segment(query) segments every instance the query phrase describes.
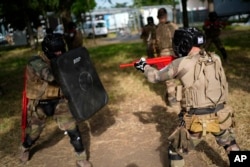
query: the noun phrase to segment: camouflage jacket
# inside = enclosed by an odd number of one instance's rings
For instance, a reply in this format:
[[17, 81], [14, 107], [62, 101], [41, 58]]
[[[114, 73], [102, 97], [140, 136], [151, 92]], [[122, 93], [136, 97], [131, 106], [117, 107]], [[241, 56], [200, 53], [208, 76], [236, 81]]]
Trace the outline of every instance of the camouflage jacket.
[[147, 43], [151, 43], [155, 41], [156, 39], [156, 27], [157, 29], [156, 25], [153, 24], [153, 25], [148, 24], [146, 25], [142, 28], [142, 32], [140, 38], [144, 40], [142, 41], [147, 44]]
[[55, 83], [55, 79], [52, 73], [51, 67], [50, 66], [50, 62], [47, 57], [43, 54], [41, 54], [37, 56], [33, 56], [29, 61], [26, 67], [26, 90], [27, 98], [32, 99], [40, 100], [41, 99], [49, 99], [58, 98], [60, 95], [60, 90], [59, 85]]
[[183, 87], [181, 93], [182, 100], [181, 101], [181, 106], [184, 108], [203, 108], [223, 103], [227, 101], [228, 90], [228, 86], [224, 70], [221, 63], [219, 56], [213, 53], [208, 54], [205, 52], [201, 55], [200, 51], [194, 51], [186, 56], [181, 58], [176, 59], [167, 66], [159, 71], [152, 67], [147, 64], [144, 69], [144, 74], [147, 78], [149, 82], [155, 83], [172, 79], [180, 79]]
[[207, 20], [204, 22], [203, 29], [205, 31], [206, 37], [211, 38], [218, 37], [220, 35], [221, 31], [221, 29], [225, 27], [225, 23], [218, 20], [212, 22], [212, 21]]
[[179, 27], [175, 24], [170, 22], [165, 22], [167, 23], [159, 23], [156, 30], [156, 39], [157, 39], [156, 41], [157, 45], [161, 51], [162, 50], [168, 48], [172, 49], [172, 40], [174, 33], [174, 31]]
[[74, 30], [74, 31], [67, 33], [65, 33], [65, 40], [67, 44], [68, 50], [71, 50], [79, 47], [83, 45], [83, 37], [82, 32], [78, 30]]

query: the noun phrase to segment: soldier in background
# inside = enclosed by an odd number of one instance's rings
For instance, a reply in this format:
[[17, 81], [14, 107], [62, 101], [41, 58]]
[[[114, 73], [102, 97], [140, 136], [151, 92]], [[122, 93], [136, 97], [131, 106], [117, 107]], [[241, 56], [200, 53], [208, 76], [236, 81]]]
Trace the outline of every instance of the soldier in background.
[[91, 165], [87, 160], [86, 152], [82, 142], [82, 139], [80, 131], [76, 123], [76, 121], [72, 115], [69, 108], [67, 99], [64, 98], [58, 83], [56, 81], [50, 65], [51, 61], [55, 61], [56, 58], [64, 53], [66, 49], [63, 37], [61, 34], [54, 34], [50, 32], [45, 37], [42, 43], [42, 48], [43, 52], [38, 55], [31, 58], [28, 62], [26, 69], [26, 96], [28, 99], [27, 110], [27, 117], [21, 119], [27, 119], [27, 125], [25, 129], [25, 134], [22, 142], [20, 160], [24, 163], [29, 160], [30, 151], [32, 147], [39, 138], [45, 126], [46, 118], [53, 116], [57, 123], [59, 128], [67, 134], [68, 134], [71, 143], [76, 153], [76, 165], [79, 167], [90, 167]]
[[140, 37], [143, 41], [144, 45], [145, 43], [147, 56], [149, 58], [151, 58], [155, 57], [157, 51], [156, 42], [156, 24], [155, 26], [153, 17], [148, 17], [147, 20], [147, 24], [142, 28], [142, 32]]
[[178, 27], [176, 24], [171, 22], [167, 20], [167, 10], [164, 8], [160, 8], [158, 11], [157, 17], [159, 20], [159, 24], [157, 25], [156, 34], [156, 41], [157, 45], [159, 48], [159, 55], [162, 56], [168, 56], [172, 55], [173, 56], [174, 54], [172, 46], [172, 40], [174, 32]]
[[222, 55], [224, 60], [226, 61], [227, 59], [227, 53], [219, 37], [221, 33], [221, 29], [223, 29], [226, 25], [226, 24], [218, 19], [218, 16], [216, 12], [210, 12], [208, 16], [208, 19], [204, 21], [203, 30], [205, 31], [206, 39], [207, 42], [205, 46], [204, 46], [206, 50], [208, 50], [211, 44], [211, 43], [215, 43], [214, 44], [219, 51], [220, 51]]
[[[178, 27], [175, 23], [169, 22], [167, 19], [167, 11], [165, 8], [161, 8], [158, 10], [158, 14], [157, 16], [159, 20], [159, 24], [157, 25], [156, 34], [156, 39], [157, 45], [159, 48], [159, 55], [162, 56], [173, 56], [175, 55], [172, 47], [172, 40], [175, 30], [179, 28]], [[178, 79], [171, 79], [173, 80], [168, 80], [164, 83], [166, 83], [166, 88], [165, 101], [168, 107], [168, 111], [173, 112], [178, 112], [180, 109], [180, 103], [176, 98], [178, 86], [180, 83]]]
[[73, 22], [69, 22], [67, 26], [67, 30], [64, 34], [65, 40], [69, 51], [70, 50], [71, 50], [79, 47], [83, 45], [83, 35], [81, 31], [77, 29], [77, 27], [75, 23]]

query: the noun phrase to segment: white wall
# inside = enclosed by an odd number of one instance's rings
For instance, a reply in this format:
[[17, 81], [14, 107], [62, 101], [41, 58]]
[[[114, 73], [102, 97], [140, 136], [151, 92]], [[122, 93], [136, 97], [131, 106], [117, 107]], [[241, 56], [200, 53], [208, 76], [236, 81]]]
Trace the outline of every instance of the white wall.
[[143, 17], [143, 22], [145, 26], [147, 23], [147, 17], [151, 16], [152, 17], [153, 17], [155, 25], [156, 24], [160, 23], [159, 22], [157, 16], [158, 10], [161, 8], [165, 8], [167, 10], [168, 14], [168, 21], [173, 21], [173, 13], [172, 8], [171, 6], [167, 6], [163, 5], [165, 6], [149, 6], [143, 7], [140, 9], [140, 13], [141, 13]]

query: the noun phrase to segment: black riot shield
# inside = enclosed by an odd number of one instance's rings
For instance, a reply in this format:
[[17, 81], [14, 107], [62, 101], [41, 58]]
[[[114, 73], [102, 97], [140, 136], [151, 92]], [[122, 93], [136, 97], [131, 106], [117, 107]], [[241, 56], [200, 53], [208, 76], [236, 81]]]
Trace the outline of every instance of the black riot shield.
[[61, 86], [62, 91], [64, 95], [68, 100], [70, 109], [72, 114], [76, 120], [85, 120], [89, 118], [107, 104], [108, 100], [108, 96], [96, 71], [92, 63], [88, 53], [87, 49], [83, 47], [78, 48], [65, 53], [61, 56], [56, 59], [56, 61], [52, 61], [52, 69], [54, 73], [57, 80]]

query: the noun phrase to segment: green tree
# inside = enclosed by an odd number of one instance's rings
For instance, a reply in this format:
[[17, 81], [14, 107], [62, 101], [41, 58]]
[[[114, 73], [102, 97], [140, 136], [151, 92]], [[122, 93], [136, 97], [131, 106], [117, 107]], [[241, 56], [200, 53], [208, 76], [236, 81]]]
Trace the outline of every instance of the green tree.
[[127, 3], [126, 2], [124, 3], [116, 3], [114, 7], [116, 8], [120, 8], [127, 7]]
[[0, 5], [0, 14], [5, 18], [6, 22], [10, 23], [15, 29], [23, 30], [26, 26], [30, 39], [30, 43], [33, 47], [34, 43], [34, 38], [32, 29], [31, 24], [36, 24], [38, 21], [38, 16], [41, 15], [46, 15], [46, 12], [51, 11], [53, 11], [61, 17], [63, 22], [64, 27], [67, 28], [67, 24], [71, 21], [71, 13], [73, 13], [77, 16], [79, 16], [81, 12], [84, 13], [92, 9], [96, 6], [95, 0], [17, 0], [19, 1], [13, 0], [1, 0]]

